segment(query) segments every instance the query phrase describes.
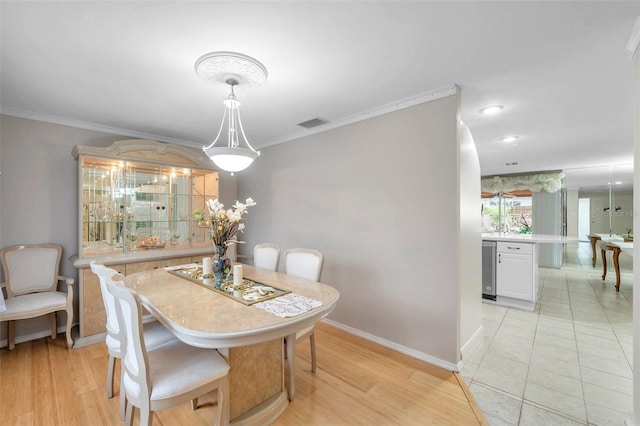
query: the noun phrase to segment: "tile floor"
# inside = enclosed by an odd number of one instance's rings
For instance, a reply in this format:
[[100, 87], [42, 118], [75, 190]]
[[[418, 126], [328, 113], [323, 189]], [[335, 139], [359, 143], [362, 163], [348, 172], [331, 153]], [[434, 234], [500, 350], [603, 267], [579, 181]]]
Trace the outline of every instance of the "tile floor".
[[512, 425], [622, 425], [632, 411], [632, 282], [631, 263], [621, 257], [621, 286], [619, 294], [615, 290], [615, 272], [604, 281], [600, 278], [602, 265], [600, 258], [595, 268], [591, 267], [591, 249], [587, 242], [567, 246], [565, 253], [565, 266], [561, 269], [539, 268], [538, 304], [533, 312], [483, 303], [484, 340], [464, 365], [462, 373], [471, 391], [491, 426]]

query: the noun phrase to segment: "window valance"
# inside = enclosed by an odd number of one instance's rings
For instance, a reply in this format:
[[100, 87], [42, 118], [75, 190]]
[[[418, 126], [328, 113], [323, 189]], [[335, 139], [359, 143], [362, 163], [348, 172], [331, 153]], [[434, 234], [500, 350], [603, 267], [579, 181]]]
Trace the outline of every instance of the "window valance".
[[558, 172], [546, 173], [526, 174], [510, 175], [487, 177], [481, 179], [481, 191], [494, 193], [528, 189], [534, 192], [539, 192], [543, 190], [550, 193], [556, 192], [562, 188], [562, 181], [565, 176], [563, 171]]

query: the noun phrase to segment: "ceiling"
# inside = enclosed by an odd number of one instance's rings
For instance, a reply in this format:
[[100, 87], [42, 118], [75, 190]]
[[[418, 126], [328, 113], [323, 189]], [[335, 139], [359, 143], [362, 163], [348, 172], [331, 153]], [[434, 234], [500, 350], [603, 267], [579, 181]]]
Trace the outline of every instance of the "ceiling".
[[[632, 65], [627, 47], [640, 11], [639, 1], [519, 1], [503, 2], [476, 1], [270, 2], [55, 2], [1, 2], [0, 112], [6, 114], [200, 147], [211, 142], [218, 129], [229, 88], [205, 83], [194, 73], [194, 61], [210, 51], [237, 51], [254, 57], [265, 65], [270, 75], [261, 87], [236, 89], [247, 137], [258, 149], [310, 133], [296, 124], [318, 117], [338, 123], [412, 96], [458, 84], [462, 94], [462, 120], [470, 129], [477, 146], [483, 175], [630, 164], [633, 160]], [[505, 108], [500, 115], [482, 116], [477, 111], [487, 104], [501, 104]], [[570, 186], [588, 185], [579, 172]], [[519, 135], [516, 143], [500, 142], [502, 136]]]

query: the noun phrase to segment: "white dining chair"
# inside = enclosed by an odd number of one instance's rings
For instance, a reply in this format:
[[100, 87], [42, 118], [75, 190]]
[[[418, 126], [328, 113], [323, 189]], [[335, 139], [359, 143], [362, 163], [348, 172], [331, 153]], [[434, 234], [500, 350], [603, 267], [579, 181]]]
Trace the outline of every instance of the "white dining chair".
[[[113, 393], [115, 359], [122, 359], [125, 345], [116, 313], [116, 306], [114, 297], [107, 291], [106, 284], [106, 280], [115, 276], [119, 272], [95, 261], [91, 261], [90, 266], [92, 271], [99, 279], [101, 292], [107, 320], [105, 341], [109, 355], [107, 373], [106, 388], [107, 398], [113, 398]], [[157, 320], [147, 320], [143, 325], [143, 331], [145, 343], [147, 350], [151, 350], [163, 343], [178, 339]], [[121, 374], [119, 402], [119, 414], [121, 419], [125, 420], [125, 411], [126, 407], [125, 394], [122, 388], [122, 380], [124, 369], [121, 364]]]
[[[32, 244], [6, 247], [0, 251], [0, 256], [5, 282], [0, 283], [0, 297], [3, 297], [2, 286], [7, 291], [7, 298], [4, 302], [5, 309], [0, 313], [0, 322], [8, 322], [7, 345], [9, 350], [13, 350], [15, 346], [15, 321], [37, 317], [49, 314], [51, 338], [56, 340], [57, 334], [57, 328], [56, 311], [66, 311], [66, 337], [68, 349], [72, 347], [73, 343], [71, 331], [73, 322], [73, 289], [74, 279], [59, 275], [59, 266], [62, 253], [62, 246], [55, 244]], [[66, 286], [66, 292], [57, 290], [58, 282], [64, 282]]]
[[[319, 282], [322, 273], [323, 261], [323, 255], [319, 250], [300, 248], [286, 250], [284, 254], [285, 274], [291, 275], [311, 281]], [[299, 340], [309, 337], [310, 341], [311, 355], [311, 371], [316, 372], [316, 357], [314, 327], [313, 325], [297, 332], [295, 341], [291, 342], [285, 339], [286, 346], [293, 345], [293, 350], [285, 352], [295, 354], [295, 346]], [[289, 389], [293, 388], [291, 384], [294, 380], [295, 373], [293, 368], [294, 356], [287, 356], [287, 362], [290, 382]], [[292, 399], [291, 391], [288, 399]]]
[[106, 282], [107, 291], [113, 296], [116, 302], [116, 312], [119, 323], [124, 331], [126, 340], [123, 362], [124, 374], [121, 386], [126, 395], [127, 405], [125, 425], [131, 426], [134, 406], [140, 410], [140, 425], [152, 425], [154, 411], [163, 410], [188, 401], [197, 406], [197, 398], [217, 389], [217, 409], [214, 425], [229, 424], [229, 366], [222, 356], [214, 349], [204, 349], [188, 345], [178, 340], [169, 341], [147, 352], [143, 331], [141, 306], [136, 294], [131, 290], [108, 278]]
[[280, 258], [280, 248], [277, 244], [263, 243], [254, 245], [254, 256], [253, 263], [254, 267], [277, 272]]

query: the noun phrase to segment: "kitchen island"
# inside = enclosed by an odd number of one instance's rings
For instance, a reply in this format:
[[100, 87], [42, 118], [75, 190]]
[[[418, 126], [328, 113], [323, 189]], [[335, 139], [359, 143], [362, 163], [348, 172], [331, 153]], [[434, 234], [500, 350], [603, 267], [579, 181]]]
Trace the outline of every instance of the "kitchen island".
[[495, 303], [506, 306], [510, 306], [532, 311], [535, 307], [537, 301], [538, 285], [538, 244], [564, 244], [578, 241], [578, 237], [569, 237], [557, 235], [535, 234], [487, 233], [482, 233], [482, 240], [495, 242], [496, 250], [494, 269], [496, 274], [492, 274], [495, 279]]

